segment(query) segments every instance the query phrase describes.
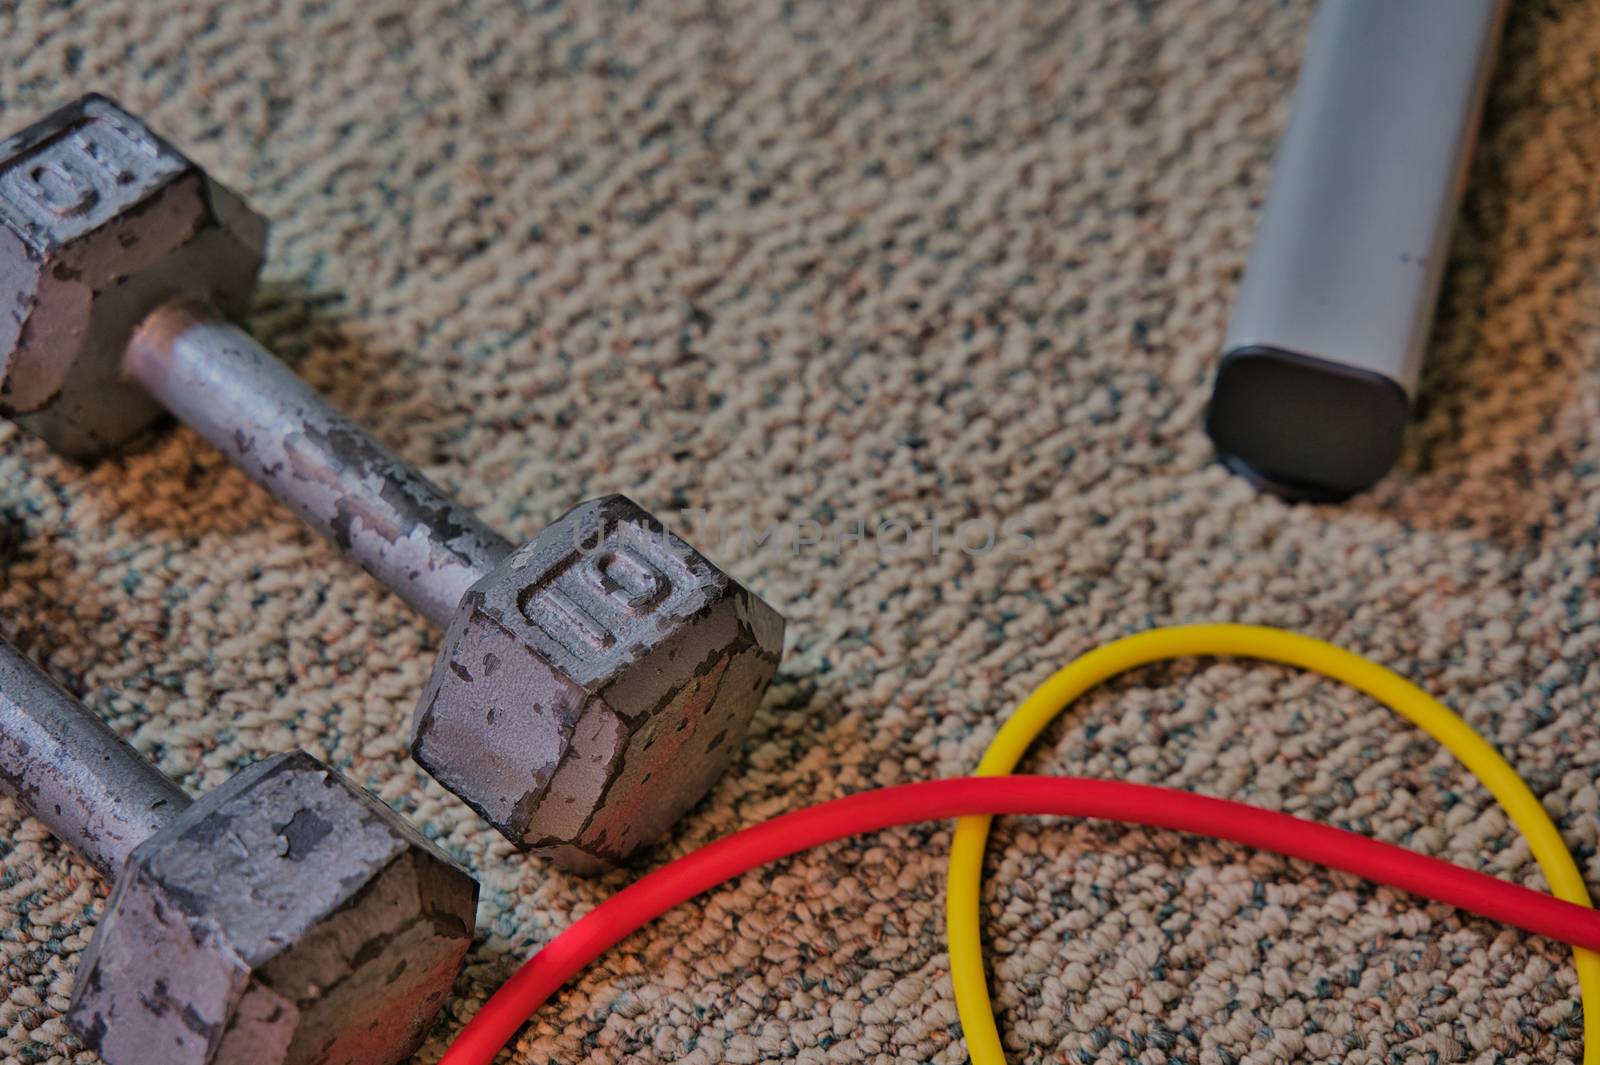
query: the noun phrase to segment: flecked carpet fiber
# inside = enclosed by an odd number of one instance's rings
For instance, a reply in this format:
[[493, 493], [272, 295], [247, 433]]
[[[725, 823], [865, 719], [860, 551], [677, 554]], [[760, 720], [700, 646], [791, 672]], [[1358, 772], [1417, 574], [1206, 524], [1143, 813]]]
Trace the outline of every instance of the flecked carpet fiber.
[[[512, 535], [527, 537], [580, 498], [623, 490], [668, 519], [790, 618], [788, 657], [734, 770], [652, 861], [802, 804], [868, 787], [968, 772], [1008, 709], [1065, 659], [1116, 636], [1168, 621], [1239, 620], [1297, 628], [1378, 658], [1451, 703], [1529, 777], [1596, 886], [1600, 756], [1600, 4], [1520, 0], [1512, 17], [1454, 249], [1420, 407], [1400, 470], [1346, 506], [1283, 506], [1219, 469], [1201, 431], [1202, 409], [1309, 24], [1308, 2], [459, 3], [452, 0], [0, 2], [0, 122], [12, 129], [89, 88], [115, 95], [252, 200], [277, 226], [250, 326], [387, 442]], [[479, 939], [421, 1062], [432, 1061], [518, 961], [629, 878], [584, 881], [517, 854], [405, 758], [410, 713], [439, 636], [186, 431], [168, 428], [128, 455], [83, 469], [8, 426], [0, 430], [0, 629], [191, 791], [214, 786], [259, 755], [304, 747], [380, 794], [482, 878]], [[1571, 957], [1554, 945], [1310, 867], [1161, 832], [1014, 818], [998, 832], [986, 916], [1003, 1031], [1019, 1062], [1576, 1061], [1581, 1035]], [[630, 938], [525, 1028], [505, 1061], [958, 1062], [965, 1058], [943, 947], [941, 879], [951, 826], [933, 824], [839, 844], [745, 877]], [[1360, 695], [1274, 667], [1199, 660], [1136, 672], [1083, 701], [1025, 766], [1167, 784], [1317, 818], [1542, 888], [1528, 851], [1483, 790], [1430, 741]], [[0, 800], [0, 1055], [12, 1062], [88, 1061], [61, 1018], [108, 887], [10, 800]]]

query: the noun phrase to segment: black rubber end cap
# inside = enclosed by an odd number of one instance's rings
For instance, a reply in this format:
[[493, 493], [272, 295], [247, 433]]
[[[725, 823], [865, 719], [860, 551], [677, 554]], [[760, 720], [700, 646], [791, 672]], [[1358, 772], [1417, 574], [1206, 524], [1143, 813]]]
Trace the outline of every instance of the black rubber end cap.
[[1255, 484], [1288, 500], [1326, 502], [1343, 500], [1375, 483], [1393, 467], [1400, 453], [1409, 403], [1398, 383], [1380, 374], [1274, 348], [1253, 346], [1234, 349], [1223, 356], [1206, 419], [1206, 429], [1226, 466]]

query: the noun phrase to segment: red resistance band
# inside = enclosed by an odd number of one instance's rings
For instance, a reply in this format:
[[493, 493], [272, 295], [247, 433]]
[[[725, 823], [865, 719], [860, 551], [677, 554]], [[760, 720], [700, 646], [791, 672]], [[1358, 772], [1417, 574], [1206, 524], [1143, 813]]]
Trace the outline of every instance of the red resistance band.
[[1600, 951], [1600, 912], [1357, 834], [1235, 802], [1159, 787], [1072, 777], [1002, 776], [931, 781], [863, 792], [789, 813], [716, 841], [645, 876], [596, 907], [527, 961], [489, 1000], [453, 1042], [439, 1065], [489, 1065], [497, 1053], [559, 988], [609, 948], [667, 910], [750, 869], [830, 841], [903, 824], [971, 815], [1035, 814], [1114, 820], [1222, 839], [1341, 870], [1577, 947]]

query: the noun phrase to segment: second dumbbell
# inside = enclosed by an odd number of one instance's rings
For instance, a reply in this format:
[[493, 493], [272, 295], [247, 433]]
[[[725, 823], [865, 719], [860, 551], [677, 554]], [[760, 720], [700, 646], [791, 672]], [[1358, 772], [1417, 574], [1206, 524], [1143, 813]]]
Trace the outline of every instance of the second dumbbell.
[[0, 640], [0, 784], [116, 885], [78, 974], [67, 1019], [80, 1036], [111, 1065], [203, 1065], [245, 1061], [266, 1065], [396, 1065], [411, 1058], [440, 1011], [472, 940], [478, 885], [390, 809], [303, 752], [257, 761], [196, 802], [4, 640]]

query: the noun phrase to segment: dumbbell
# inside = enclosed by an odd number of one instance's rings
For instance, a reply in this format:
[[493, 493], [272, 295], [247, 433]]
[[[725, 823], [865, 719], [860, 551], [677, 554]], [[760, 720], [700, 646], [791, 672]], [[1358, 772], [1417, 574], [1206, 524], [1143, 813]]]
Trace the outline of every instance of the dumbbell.
[[111, 1065], [200, 1065], [246, 1061], [263, 1065], [389, 1065], [410, 1059], [435, 1019], [471, 946], [478, 884], [386, 806], [303, 752], [257, 761], [199, 800], [192, 800], [12, 646], [0, 639], [0, 782], [59, 838], [75, 847], [115, 888], [79, 971], [68, 1015], [69, 1025]]
[[86, 460], [114, 451], [168, 411], [221, 449], [254, 479], [447, 634], [414, 716], [411, 753], [424, 768], [521, 848], [554, 854], [570, 867], [589, 871], [617, 863], [664, 832], [713, 785], [731, 760], [778, 666], [784, 627], [782, 616], [623, 496], [580, 503], [522, 547], [513, 546], [335, 410], [276, 358], [222, 316], [245, 308], [262, 261], [267, 225], [242, 202], [111, 100], [88, 95], [0, 144], [0, 375], [0, 409], [64, 454]]

